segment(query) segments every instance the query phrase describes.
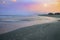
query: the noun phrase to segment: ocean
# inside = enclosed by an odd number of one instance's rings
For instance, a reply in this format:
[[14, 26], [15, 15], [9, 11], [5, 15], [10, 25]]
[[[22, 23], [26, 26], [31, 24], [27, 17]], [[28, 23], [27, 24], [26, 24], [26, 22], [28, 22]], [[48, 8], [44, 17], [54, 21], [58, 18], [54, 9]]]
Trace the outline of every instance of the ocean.
[[17, 29], [26, 27], [34, 25], [47, 23], [56, 22], [55, 18], [56, 20], [56, 18], [49, 17], [41, 16], [22, 16], [12, 15], [14, 16], [10, 15], [9, 16], [7, 15], [1, 15], [0, 18], [0, 34], [9, 32]]

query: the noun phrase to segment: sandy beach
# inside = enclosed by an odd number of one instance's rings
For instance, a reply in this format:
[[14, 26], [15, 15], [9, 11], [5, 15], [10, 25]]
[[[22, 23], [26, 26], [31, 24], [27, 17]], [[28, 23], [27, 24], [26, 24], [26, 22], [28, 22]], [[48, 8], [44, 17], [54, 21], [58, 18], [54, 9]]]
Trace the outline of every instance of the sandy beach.
[[[2, 22], [1, 21], [0, 26], [3, 26], [1, 28], [3, 29], [0, 29], [1, 33], [0, 31], [0, 40], [60, 40], [60, 21], [57, 20], [60, 20], [59, 16], [52, 16], [54, 17], [50, 16], [49, 17], [47, 16], [39, 16], [37, 17], [31, 17], [25, 18], [27, 19], [22, 18], [23, 21], [19, 22], [10, 22], [10, 20], [7, 21], [9, 22], [5, 21], [7, 22]], [[25, 20], [28, 19], [30, 20]]]
[[[0, 34], [6, 33], [11, 31], [15, 31], [14, 30], [26, 27], [34, 25], [41, 24], [50, 23], [57, 22], [58, 18], [51, 17], [41, 16], [33, 16], [35, 17], [30, 17], [20, 18], [21, 21], [18, 20], [20, 19], [14, 18], [16, 19], [12, 18], [14, 19], [9, 18], [11, 19], [7, 18], [4, 20], [2, 21], [4, 22], [0, 22]], [[9, 22], [10, 21], [12, 22]], [[15, 22], [16, 21], [18, 22]]]

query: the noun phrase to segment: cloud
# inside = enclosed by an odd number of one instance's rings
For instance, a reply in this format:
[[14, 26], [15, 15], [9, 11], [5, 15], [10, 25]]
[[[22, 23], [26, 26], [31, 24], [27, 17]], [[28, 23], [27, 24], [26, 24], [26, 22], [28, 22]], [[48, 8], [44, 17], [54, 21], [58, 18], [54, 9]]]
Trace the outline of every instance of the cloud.
[[31, 2], [40, 3], [55, 3], [57, 1], [55, 0], [16, 0], [19, 2], [29, 2], [27, 3]]
[[6, 1], [10, 3], [13, 1], [25, 3], [55, 3], [57, 1], [55, 0], [0, 0], [1, 1]]

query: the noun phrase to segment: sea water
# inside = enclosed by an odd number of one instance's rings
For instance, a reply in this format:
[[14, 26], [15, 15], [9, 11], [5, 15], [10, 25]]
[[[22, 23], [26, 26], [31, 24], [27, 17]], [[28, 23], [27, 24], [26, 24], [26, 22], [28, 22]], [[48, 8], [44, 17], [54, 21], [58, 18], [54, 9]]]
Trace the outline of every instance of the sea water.
[[1, 14], [0, 19], [0, 34], [9, 32], [20, 28], [27, 27], [34, 25], [47, 23], [54, 22], [56, 22], [54, 20], [56, 19], [54, 18], [42, 16], [17, 16], [13, 15], [15, 16], [8, 15], [10, 16], [6, 15], [2, 16]]

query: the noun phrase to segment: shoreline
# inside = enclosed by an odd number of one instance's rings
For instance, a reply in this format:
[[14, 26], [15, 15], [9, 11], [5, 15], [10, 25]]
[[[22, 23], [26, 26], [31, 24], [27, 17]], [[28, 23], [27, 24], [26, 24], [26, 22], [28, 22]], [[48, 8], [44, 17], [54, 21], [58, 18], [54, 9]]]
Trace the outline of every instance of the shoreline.
[[[48, 17], [44, 16], [46, 17], [42, 16], [42, 18], [48, 19], [46, 20], [42, 19], [44, 20], [35, 20], [26, 22], [20, 23], [6, 23], [2, 24], [4, 23], [0, 24], [1, 27], [2, 25], [3, 28], [0, 29], [0, 34], [2, 34], [10, 32], [20, 28], [28, 27], [29, 26], [41, 24], [40, 25], [42, 24], [49, 23], [57, 22], [56, 18], [50, 17]], [[4, 25], [5, 27], [3, 27]]]

